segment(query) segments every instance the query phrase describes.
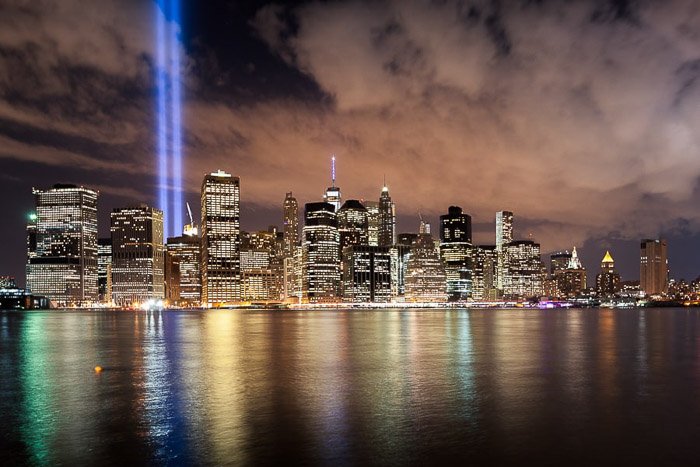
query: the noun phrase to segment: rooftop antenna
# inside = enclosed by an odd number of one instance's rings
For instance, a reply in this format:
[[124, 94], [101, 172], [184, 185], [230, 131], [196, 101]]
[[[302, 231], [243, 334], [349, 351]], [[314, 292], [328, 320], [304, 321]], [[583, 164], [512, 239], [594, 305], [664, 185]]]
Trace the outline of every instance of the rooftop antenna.
[[332, 180], [332, 186], [335, 187], [336, 173], [335, 165], [335, 161], [336, 159], [334, 153], [332, 156], [331, 172]]

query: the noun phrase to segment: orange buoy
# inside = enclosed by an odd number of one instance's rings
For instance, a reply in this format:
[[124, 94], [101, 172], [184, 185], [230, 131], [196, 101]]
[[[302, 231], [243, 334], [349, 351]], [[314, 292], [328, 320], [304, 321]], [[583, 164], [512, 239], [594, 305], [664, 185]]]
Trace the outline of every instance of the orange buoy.
[[96, 366], [94, 369], [95, 372], [97, 373], [101, 373], [103, 370], [104, 369], [100, 366]]

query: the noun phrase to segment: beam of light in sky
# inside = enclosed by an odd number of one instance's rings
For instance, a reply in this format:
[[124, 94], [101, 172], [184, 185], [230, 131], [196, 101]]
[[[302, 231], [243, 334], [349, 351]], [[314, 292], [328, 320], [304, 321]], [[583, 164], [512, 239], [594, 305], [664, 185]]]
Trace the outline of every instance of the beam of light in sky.
[[182, 172], [181, 105], [181, 79], [180, 56], [180, 43], [178, 39], [178, 31], [181, 23], [180, 12], [180, 0], [169, 0], [171, 12], [171, 33], [169, 42], [171, 59], [170, 82], [171, 96], [172, 156], [171, 160], [172, 166], [172, 197], [171, 235], [181, 235], [183, 226], [183, 208]]
[[159, 0], [158, 4], [160, 11], [156, 11], [156, 76], [157, 98], [157, 134], [158, 178], [158, 207], [164, 212], [164, 231], [168, 232], [167, 224], [168, 198], [168, 163], [166, 99], [166, 88], [165, 21], [163, 4], [165, 0]]

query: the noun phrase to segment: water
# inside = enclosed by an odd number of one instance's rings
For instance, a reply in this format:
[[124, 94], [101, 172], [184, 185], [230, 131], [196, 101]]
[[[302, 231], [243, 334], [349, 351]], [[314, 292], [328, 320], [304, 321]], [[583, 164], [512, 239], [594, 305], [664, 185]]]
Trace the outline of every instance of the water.
[[[641, 464], [645, 465], [694, 464], [700, 431], [700, 312], [695, 309], [647, 309], [639, 310], [471, 310], [353, 311], [73, 312], [0, 312], [0, 465], [108, 465], [171, 464], [293, 465], [482, 464]], [[106, 368], [100, 375], [93, 371], [96, 364]]]

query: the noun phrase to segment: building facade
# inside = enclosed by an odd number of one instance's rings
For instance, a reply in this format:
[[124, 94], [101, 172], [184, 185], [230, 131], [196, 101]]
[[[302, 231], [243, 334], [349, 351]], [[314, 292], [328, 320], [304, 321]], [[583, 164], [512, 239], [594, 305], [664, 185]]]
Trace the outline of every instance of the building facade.
[[412, 302], [442, 302], [447, 301], [445, 269], [433, 239], [429, 233], [429, 227], [422, 222], [420, 232], [412, 244], [407, 266], [405, 284], [405, 300]]
[[379, 204], [379, 221], [378, 244], [379, 246], [390, 247], [394, 245], [396, 241], [396, 218], [395, 205], [392, 201], [388, 187], [384, 186], [380, 195]]
[[504, 246], [513, 241], [513, 213], [509, 211], [500, 211], [496, 213], [496, 249], [498, 257], [497, 266], [497, 288], [505, 294], [504, 287], [505, 277], [508, 267], [507, 260], [507, 256], [505, 252]]
[[642, 291], [647, 295], [662, 295], [668, 293], [669, 278], [669, 274], [667, 250], [667, 241], [663, 239], [645, 239], [641, 241], [640, 250], [640, 286]]
[[352, 245], [345, 248], [343, 252], [343, 300], [348, 302], [361, 303], [370, 303], [389, 302], [392, 296], [391, 285], [391, 261], [390, 248], [364, 245]]
[[340, 295], [340, 237], [334, 204], [323, 202], [317, 203], [307, 203], [305, 207], [304, 224], [302, 238], [302, 288], [303, 300], [310, 302], [321, 302], [336, 301]]
[[538, 297], [544, 293], [543, 283], [544, 279], [544, 268], [542, 264], [540, 253], [540, 245], [530, 240], [518, 240], [507, 243], [502, 246], [503, 254], [507, 268], [504, 275], [503, 288], [504, 298], [509, 299], [524, 299]]
[[98, 239], [98, 289], [99, 301], [106, 303], [112, 302], [111, 295], [112, 284], [111, 279], [112, 248], [111, 237]]
[[193, 234], [167, 238], [166, 250], [166, 298], [173, 304], [186, 307], [200, 306], [202, 302], [201, 267], [201, 238], [192, 231]]
[[440, 252], [446, 275], [446, 293], [449, 301], [465, 301], [471, 297], [472, 289], [472, 255], [471, 232], [471, 217], [463, 212], [459, 206], [450, 206], [447, 214], [440, 216]]

